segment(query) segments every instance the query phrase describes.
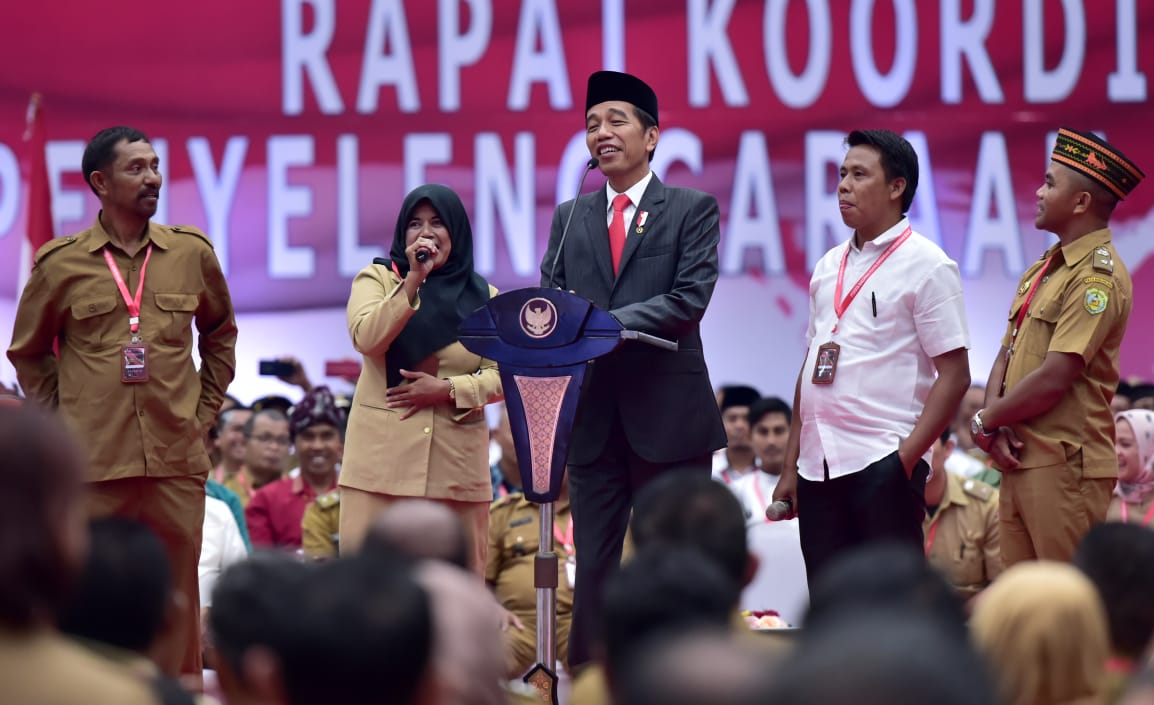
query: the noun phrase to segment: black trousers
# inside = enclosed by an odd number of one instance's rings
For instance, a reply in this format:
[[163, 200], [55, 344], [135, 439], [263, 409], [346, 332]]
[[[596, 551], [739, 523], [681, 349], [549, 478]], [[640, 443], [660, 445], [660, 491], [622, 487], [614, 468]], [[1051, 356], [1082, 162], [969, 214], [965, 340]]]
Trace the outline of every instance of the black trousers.
[[635, 497], [639, 490], [661, 474], [669, 472], [691, 472], [707, 478], [711, 473], [712, 453], [706, 453], [699, 457], [673, 463], [652, 463], [640, 457], [630, 448], [619, 419], [615, 419], [605, 447], [595, 462], [588, 465], [569, 465], [568, 470], [570, 503], [574, 524], [574, 539], [576, 550], [576, 576], [569, 644], [569, 669], [578, 668], [592, 660], [592, 645], [600, 636], [602, 594], [605, 583], [620, 566], [623, 544]]
[[811, 481], [798, 477], [798, 491], [800, 543], [806, 566], [808, 583], [812, 591], [824, 569], [839, 556], [870, 542], [885, 542], [905, 544], [921, 553], [924, 549], [922, 526], [925, 512], [924, 490], [930, 466], [921, 458], [908, 478], [896, 450], [889, 455], [850, 475], [822, 481]]

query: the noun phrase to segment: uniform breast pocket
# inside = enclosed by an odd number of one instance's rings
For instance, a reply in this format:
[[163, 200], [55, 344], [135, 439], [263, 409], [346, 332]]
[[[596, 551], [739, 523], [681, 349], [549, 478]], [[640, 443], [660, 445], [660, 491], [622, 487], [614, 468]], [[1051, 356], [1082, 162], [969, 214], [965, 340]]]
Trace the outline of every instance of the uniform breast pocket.
[[[183, 345], [191, 342], [191, 323], [199, 301], [198, 297], [194, 294], [176, 293], [155, 293], [155, 305], [159, 311], [158, 320], [154, 322], [156, 326], [154, 336], [158, 342], [176, 345]], [[146, 321], [142, 319], [142, 325], [150, 325]]]
[[1018, 340], [1015, 344], [1016, 351], [1022, 354], [1042, 358], [1047, 354], [1055, 331], [1056, 325], [1061, 313], [1062, 303], [1060, 298], [1055, 297], [1038, 301], [1031, 302], [1026, 318], [1018, 334]]
[[[102, 347], [104, 336], [111, 335], [117, 330], [114, 319], [117, 311], [117, 299], [111, 296], [82, 299], [71, 305], [72, 321], [65, 332], [68, 339], [75, 345], [81, 348], [94, 349]], [[127, 311], [121, 309], [122, 325], [125, 331], [128, 326]]]

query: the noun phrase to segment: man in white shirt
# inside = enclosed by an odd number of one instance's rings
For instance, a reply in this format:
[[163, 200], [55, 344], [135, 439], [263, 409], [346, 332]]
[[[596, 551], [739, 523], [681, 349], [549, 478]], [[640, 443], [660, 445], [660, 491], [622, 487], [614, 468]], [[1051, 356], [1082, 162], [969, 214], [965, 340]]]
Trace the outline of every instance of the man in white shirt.
[[733, 491], [735, 483], [744, 477], [754, 474], [757, 466], [755, 454], [751, 442], [750, 408], [760, 397], [760, 393], [754, 388], [744, 385], [728, 385], [721, 387], [718, 393], [718, 403], [727, 440], [727, 447], [714, 453], [713, 478], [724, 483]]
[[799, 518], [801, 542], [811, 587], [829, 561], [855, 547], [873, 541], [898, 542], [923, 551], [924, 490], [932, 444], [948, 426], [970, 382], [967, 352], [969, 341], [958, 267], [938, 246], [914, 231], [905, 215], [912, 202], [918, 179], [917, 155], [903, 137], [887, 130], [856, 130], [845, 140], [849, 148], [840, 170], [838, 197], [842, 220], [854, 230], [852, 238], [823, 255], [812, 274], [806, 360], [798, 377], [787, 459], [773, 499], [791, 500]]
[[766, 509], [773, 498], [773, 494], [784, 467], [792, 413], [790, 406], [782, 399], [775, 397], [766, 397], [758, 400], [749, 407], [750, 444], [757, 460], [756, 469], [730, 486], [741, 502], [745, 513], [747, 525], [758, 524], [766, 521]]

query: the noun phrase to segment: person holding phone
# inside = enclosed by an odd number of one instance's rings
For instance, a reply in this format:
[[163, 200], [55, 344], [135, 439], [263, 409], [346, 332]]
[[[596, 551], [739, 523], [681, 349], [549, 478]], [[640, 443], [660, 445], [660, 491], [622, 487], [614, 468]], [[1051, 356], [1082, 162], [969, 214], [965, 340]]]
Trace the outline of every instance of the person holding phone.
[[398, 216], [389, 259], [378, 258], [354, 278], [347, 309], [348, 325], [354, 348], [363, 355], [363, 366], [350, 411], [341, 476], [340, 553], [356, 552], [378, 511], [403, 498], [419, 497], [443, 503], [459, 515], [472, 534], [473, 565], [482, 571], [486, 564], [489, 506], [492, 496], [488, 461], [489, 433], [482, 406], [503, 398], [496, 363], [467, 351], [457, 340], [460, 322], [497, 293], [473, 268], [471, 224], [458, 194], [443, 185], [423, 185], [406, 195]]

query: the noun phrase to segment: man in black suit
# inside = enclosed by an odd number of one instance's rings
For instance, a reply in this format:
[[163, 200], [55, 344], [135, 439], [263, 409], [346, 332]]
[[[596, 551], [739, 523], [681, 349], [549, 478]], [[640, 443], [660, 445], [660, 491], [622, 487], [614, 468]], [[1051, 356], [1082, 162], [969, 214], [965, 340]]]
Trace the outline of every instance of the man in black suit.
[[[591, 364], [584, 385], [570, 445], [569, 484], [578, 556], [570, 648], [571, 669], [590, 661], [589, 644], [601, 610], [601, 593], [605, 580], [618, 565], [634, 495], [645, 484], [663, 472], [686, 471], [709, 477], [712, 452], [727, 442], [705, 363], [699, 326], [718, 276], [719, 209], [715, 198], [699, 191], [665, 186], [649, 168], [659, 137], [657, 97], [651, 88], [635, 76], [602, 70], [589, 76], [585, 114], [587, 147], [608, 179], [607, 187], [560, 205], [554, 214], [548, 248], [542, 263], [542, 286], [572, 290], [609, 312], [623, 327], [679, 342], [675, 353], [631, 342]], [[562, 248], [563, 225], [572, 214], [572, 222]]]

